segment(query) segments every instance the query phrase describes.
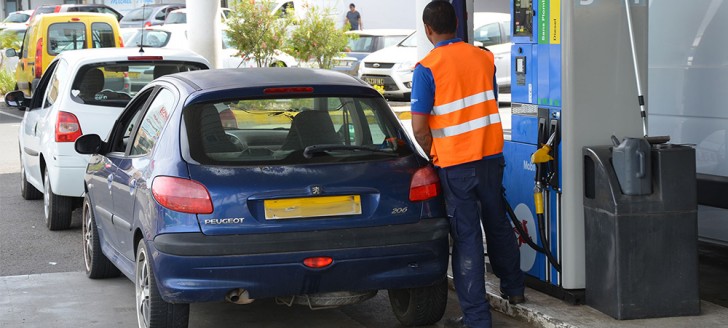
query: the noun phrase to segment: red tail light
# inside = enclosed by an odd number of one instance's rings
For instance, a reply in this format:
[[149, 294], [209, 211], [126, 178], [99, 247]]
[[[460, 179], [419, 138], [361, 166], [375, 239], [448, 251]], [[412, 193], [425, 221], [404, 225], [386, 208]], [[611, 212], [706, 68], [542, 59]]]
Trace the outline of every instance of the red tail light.
[[43, 67], [42, 59], [43, 49], [43, 38], [40, 38], [37, 40], [35, 56], [34, 69], [35, 77], [37, 78], [41, 78]]
[[124, 47], [124, 43], [122, 38], [123, 37], [119, 36], [118, 35], [119, 47], [123, 48]]
[[152, 26], [151, 22], [148, 21], [144, 23], [144, 27], [150, 27]]
[[54, 11], [54, 13], [59, 13], [61, 9], [61, 7], [62, 6], [59, 5], [55, 6]]
[[230, 129], [228, 128], [237, 129], [238, 127], [236, 118], [233, 112], [229, 109], [225, 109], [219, 113], [219, 116], [221, 120], [223, 127], [223, 128]]
[[310, 268], [322, 268], [331, 265], [333, 261], [334, 260], [330, 257], [310, 257], [303, 260], [304, 265]]
[[171, 177], [156, 177], [152, 184], [152, 192], [155, 200], [164, 207], [174, 211], [195, 214], [209, 214], [213, 212], [213, 207], [210, 195], [205, 186], [196, 181], [181, 178]]
[[55, 131], [55, 142], [73, 142], [83, 134], [81, 129], [80, 124], [77, 118], [74, 114], [66, 112], [60, 111], [59, 110], [58, 114]]
[[416, 171], [411, 181], [409, 197], [410, 201], [422, 201], [436, 197], [440, 194], [440, 181], [438, 176], [434, 169], [430, 166], [426, 166]]

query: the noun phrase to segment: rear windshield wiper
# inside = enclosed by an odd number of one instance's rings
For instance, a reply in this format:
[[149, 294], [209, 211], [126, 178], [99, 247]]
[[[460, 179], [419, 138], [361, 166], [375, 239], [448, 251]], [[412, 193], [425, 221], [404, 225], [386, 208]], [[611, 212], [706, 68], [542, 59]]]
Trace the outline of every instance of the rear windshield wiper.
[[369, 152], [391, 156], [397, 156], [397, 153], [390, 149], [379, 149], [363, 146], [348, 145], [334, 144], [321, 144], [317, 145], [313, 145], [309, 146], [304, 149], [303, 154], [305, 158], [312, 158], [315, 153], [320, 153], [332, 151], [340, 151]]

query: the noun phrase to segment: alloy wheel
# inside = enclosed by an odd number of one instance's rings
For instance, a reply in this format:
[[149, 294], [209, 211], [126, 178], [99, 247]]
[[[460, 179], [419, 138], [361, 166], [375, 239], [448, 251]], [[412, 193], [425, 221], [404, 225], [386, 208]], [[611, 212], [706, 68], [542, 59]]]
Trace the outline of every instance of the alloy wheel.
[[87, 272], [91, 271], [92, 259], [94, 253], [93, 246], [94, 235], [93, 234], [93, 230], [90, 209], [88, 206], [84, 206], [82, 232], [84, 243], [83, 250], [84, 254], [84, 258]]
[[[145, 251], [139, 251], [138, 256], [136, 270], [136, 302], [138, 322], [138, 327], [149, 327], [151, 315], [150, 312], [151, 303], [150, 296], [150, 289], [149, 272], [150, 268], [147, 260]], [[139, 245], [139, 247], [144, 247], [143, 245]]]

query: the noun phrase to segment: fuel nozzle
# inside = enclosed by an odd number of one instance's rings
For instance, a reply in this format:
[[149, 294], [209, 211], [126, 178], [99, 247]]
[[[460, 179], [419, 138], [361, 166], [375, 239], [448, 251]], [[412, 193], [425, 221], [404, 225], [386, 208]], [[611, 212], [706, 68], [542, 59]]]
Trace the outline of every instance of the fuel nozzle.
[[556, 134], [555, 130], [550, 136], [547, 142], [540, 148], [532, 154], [531, 158], [531, 162], [535, 164], [545, 163], [550, 161], [554, 159], [550, 154]]

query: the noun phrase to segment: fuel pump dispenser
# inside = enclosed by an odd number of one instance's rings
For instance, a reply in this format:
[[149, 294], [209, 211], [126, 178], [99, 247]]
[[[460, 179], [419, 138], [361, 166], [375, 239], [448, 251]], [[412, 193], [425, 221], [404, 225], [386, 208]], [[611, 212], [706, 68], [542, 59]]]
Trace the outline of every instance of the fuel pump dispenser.
[[[612, 136], [642, 136], [640, 112], [637, 108], [636, 75], [646, 85], [646, 72], [635, 75], [630, 38], [624, 2], [612, 0], [511, 0], [512, 27], [511, 80], [511, 134], [504, 147], [506, 162], [504, 181], [506, 199], [512, 207], [512, 218], [516, 218], [521, 252], [521, 267], [527, 274], [527, 282], [530, 287], [574, 303], [583, 303], [585, 283], [585, 244], [583, 196], [583, 168], [582, 147], [597, 144], [609, 144]], [[635, 46], [634, 59], [647, 62], [647, 0], [630, 0]], [[528, 246], [527, 235], [531, 238], [537, 247]]]

